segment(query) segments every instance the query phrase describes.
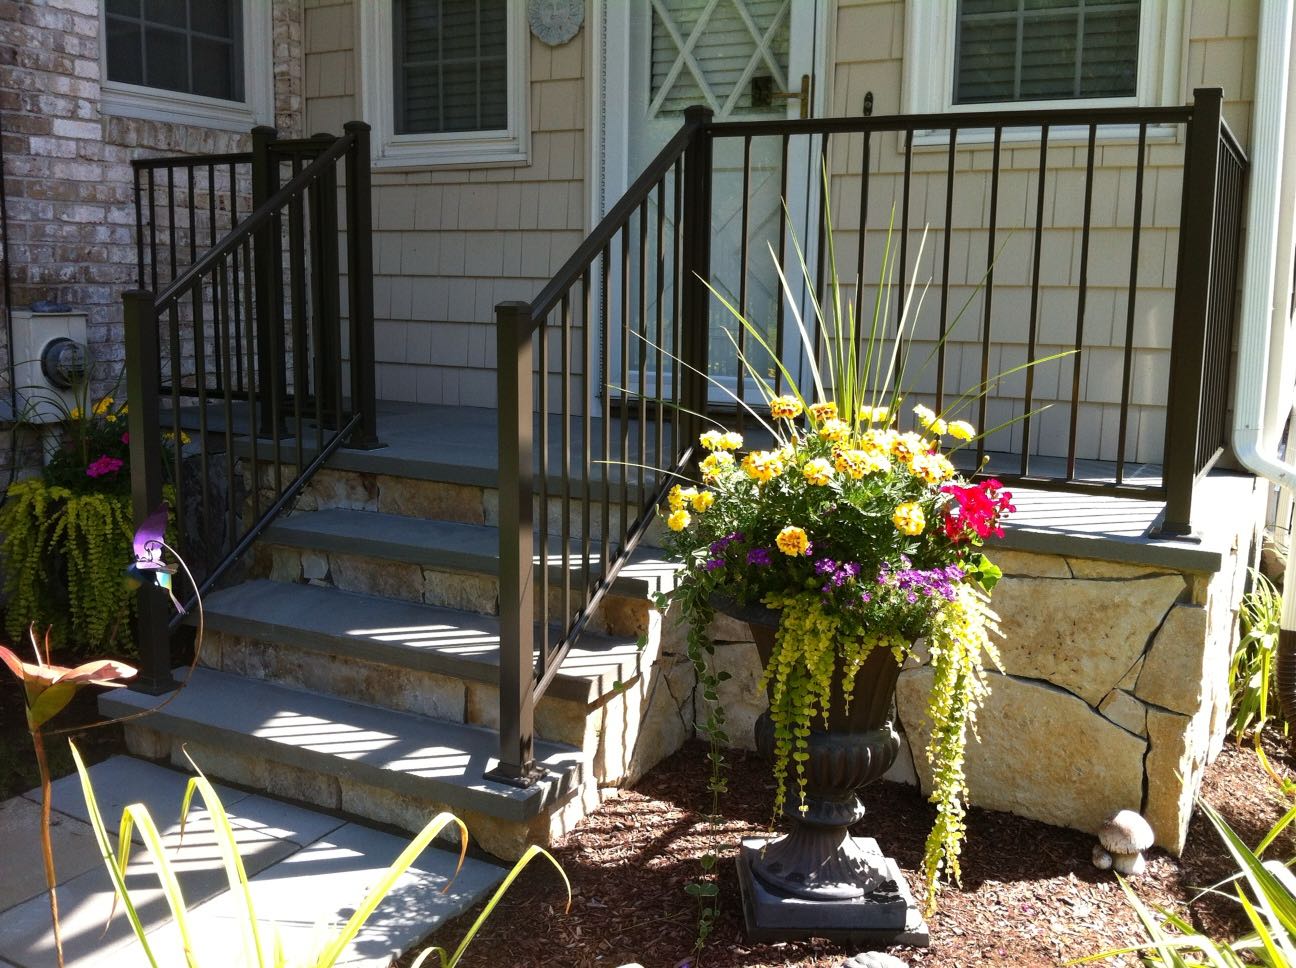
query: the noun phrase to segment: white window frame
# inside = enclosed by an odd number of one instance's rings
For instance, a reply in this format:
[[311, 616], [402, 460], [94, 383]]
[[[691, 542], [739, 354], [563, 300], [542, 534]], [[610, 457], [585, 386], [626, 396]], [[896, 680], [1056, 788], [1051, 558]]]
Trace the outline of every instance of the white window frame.
[[106, 4], [100, 4], [101, 109], [104, 114], [177, 124], [244, 132], [259, 124], [274, 124], [272, 12], [270, 0], [242, 0], [244, 100], [233, 101], [108, 80]]
[[[904, 112], [914, 114], [945, 113], [971, 114], [1011, 110], [1033, 110], [1172, 105], [1181, 103], [1184, 11], [1181, 0], [1141, 0], [1137, 92], [1135, 96], [1008, 101], [956, 105], [953, 99], [957, 12], [956, 0], [906, 0], [903, 93]], [[1050, 129], [1050, 142], [1087, 139], [1086, 126], [1062, 126]], [[1103, 126], [1098, 133], [1106, 139], [1137, 137], [1137, 126]], [[960, 130], [958, 138], [960, 145], [992, 141], [992, 130]], [[948, 132], [915, 132], [914, 145], [948, 144]], [[1039, 141], [1038, 129], [1019, 130], [1005, 129], [1004, 141]], [[1174, 125], [1149, 126], [1150, 138], [1175, 133]]]
[[371, 126], [372, 165], [377, 169], [396, 169], [491, 165], [525, 165], [529, 163], [530, 119], [529, 31], [526, 21], [526, 3], [509, 0], [506, 57], [508, 68], [508, 127], [498, 130], [409, 134], [395, 134], [393, 0], [366, 0], [360, 3], [360, 95], [364, 116]]

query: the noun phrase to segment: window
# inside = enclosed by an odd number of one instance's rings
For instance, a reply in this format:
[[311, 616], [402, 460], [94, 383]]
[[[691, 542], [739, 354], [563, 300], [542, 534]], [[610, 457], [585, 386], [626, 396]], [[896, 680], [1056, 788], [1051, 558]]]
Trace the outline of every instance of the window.
[[365, 113], [373, 128], [374, 164], [379, 167], [421, 167], [447, 164], [524, 163], [527, 126], [525, 4], [502, 0], [376, 0], [361, 6], [362, 93]]
[[928, 113], [991, 110], [1008, 105], [1015, 107], [1056, 107], [1178, 104], [1183, 100], [1179, 67], [1183, 48], [1184, 4], [1176, 0], [907, 0], [905, 15], [906, 45], [903, 98], [905, 112]]
[[108, 0], [106, 7], [106, 35], [107, 75], [109, 80], [177, 92], [206, 96], [229, 101], [243, 100], [242, 43], [242, 9], [234, 0], [113, 0]]
[[103, 11], [104, 108], [107, 113], [244, 131], [259, 122], [272, 120], [269, 4], [256, 0], [105, 0]]

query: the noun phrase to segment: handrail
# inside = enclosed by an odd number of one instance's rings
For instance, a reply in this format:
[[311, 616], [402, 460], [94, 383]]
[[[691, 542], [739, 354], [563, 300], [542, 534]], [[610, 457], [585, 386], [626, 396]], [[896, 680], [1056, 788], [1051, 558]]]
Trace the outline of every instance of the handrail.
[[584, 270], [624, 226], [626, 220], [643, 201], [652, 188], [683, 155], [697, 130], [707, 126], [708, 122], [699, 117], [689, 116], [681, 127], [582, 242], [549, 282], [531, 302], [531, 318], [534, 324], [541, 320], [557, 306], [564, 293], [579, 280]]
[[355, 134], [348, 133], [338, 137], [332, 145], [243, 220], [217, 244], [208, 250], [165, 288], [156, 298], [159, 311], [188, 291], [195, 279], [210, 271], [226, 256], [237, 248], [244, 240], [266, 224], [293, 198], [310, 185], [318, 176], [351, 148], [355, 141]]
[[253, 162], [253, 152], [231, 152], [220, 154], [186, 155], [156, 156], [131, 160], [132, 169], [139, 170], [172, 167], [206, 167], [210, 165], [222, 165], [248, 163]]

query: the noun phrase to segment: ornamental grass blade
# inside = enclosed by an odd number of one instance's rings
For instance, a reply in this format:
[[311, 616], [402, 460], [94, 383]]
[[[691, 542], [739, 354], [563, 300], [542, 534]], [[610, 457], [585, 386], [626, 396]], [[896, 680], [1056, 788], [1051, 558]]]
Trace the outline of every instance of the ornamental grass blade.
[[[199, 963], [195, 952], [190, 934], [186, 901], [161, 836], [147, 808], [138, 803], [125, 806], [123, 813], [123, 828], [128, 816], [139, 831], [154, 871], [171, 912], [172, 919], [179, 935], [186, 964], [191, 968], [198, 968]], [[124, 865], [121, 872], [124, 878], [125, 872]]]
[[447, 811], [436, 815], [410, 843], [390, 866], [332, 943], [328, 945], [315, 963], [316, 968], [330, 968], [341, 956], [344, 951], [398, 880], [441, 832], [444, 828], [453, 823], [459, 828], [460, 836], [459, 856], [454, 875], [449, 878], [444, 890], [448, 890], [454, 878], [462, 867], [468, 846], [468, 831], [466, 825], [458, 818]]
[[72, 757], [78, 773], [90, 823], [101, 854], [113, 885], [116, 898], [120, 900], [136, 937], [151, 968], [157, 968], [157, 962], [148, 943], [144, 928], [128, 891], [123, 874], [118, 868], [107, 832], [87, 770], [75, 744], [69, 742]]
[[568, 894], [566, 910], [570, 910], [572, 891], [570, 881], [557, 860], [545, 849], [537, 845], [530, 845], [519, 860], [515, 864], [476, 919], [445, 966], [445, 968], [454, 968], [458, 963], [465, 950], [513, 883], [527, 865], [537, 856], [542, 856], [552, 864], [562, 878]]

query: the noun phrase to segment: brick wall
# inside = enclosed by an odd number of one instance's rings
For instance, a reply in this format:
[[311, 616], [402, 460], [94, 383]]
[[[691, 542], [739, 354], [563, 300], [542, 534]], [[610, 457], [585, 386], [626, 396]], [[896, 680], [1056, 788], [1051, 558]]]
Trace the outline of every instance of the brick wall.
[[[38, 299], [54, 299], [88, 312], [91, 351], [99, 362], [97, 392], [117, 381], [123, 363], [120, 293], [134, 284], [135, 251], [131, 159], [150, 155], [222, 152], [247, 149], [247, 134], [105, 115], [101, 110], [100, 0], [0, 0], [0, 127], [4, 140], [12, 305], [25, 306]], [[300, 0], [273, 0], [274, 100], [276, 124], [285, 135], [301, 134], [303, 118], [302, 15]], [[9, 461], [8, 448], [0, 444], [0, 471]]]

